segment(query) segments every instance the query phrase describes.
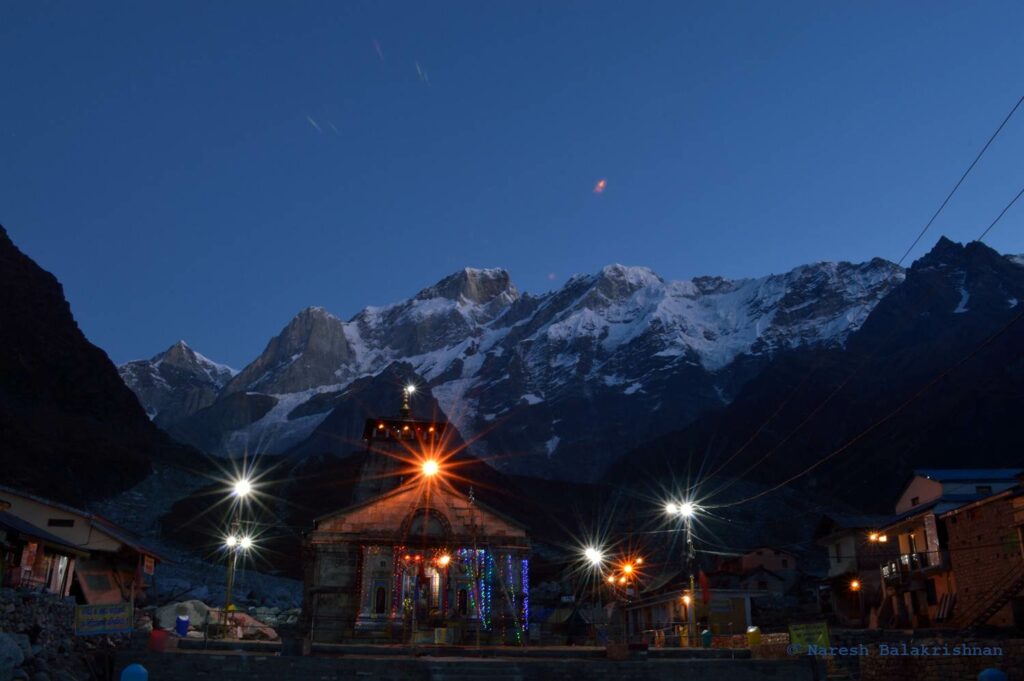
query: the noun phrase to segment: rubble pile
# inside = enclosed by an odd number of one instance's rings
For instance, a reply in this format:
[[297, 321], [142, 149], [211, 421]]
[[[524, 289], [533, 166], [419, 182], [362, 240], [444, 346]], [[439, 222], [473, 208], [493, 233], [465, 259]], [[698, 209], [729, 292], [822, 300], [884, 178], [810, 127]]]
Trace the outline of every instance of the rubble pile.
[[74, 637], [74, 620], [75, 604], [73, 598], [61, 598], [52, 594], [6, 588], [0, 590], [0, 681], [80, 681], [91, 677], [88, 658], [111, 642], [101, 639], [83, 639]]

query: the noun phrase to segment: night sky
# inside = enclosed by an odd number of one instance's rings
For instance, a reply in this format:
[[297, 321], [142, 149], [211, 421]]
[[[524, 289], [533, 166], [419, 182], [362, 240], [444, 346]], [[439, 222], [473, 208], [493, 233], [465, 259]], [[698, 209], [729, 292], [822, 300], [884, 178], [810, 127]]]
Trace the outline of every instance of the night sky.
[[[542, 292], [612, 262], [649, 266], [665, 277], [764, 275], [816, 260], [898, 258], [1024, 90], [1024, 2], [496, 2], [480, 2], [354, 3], [273, 2], [163, 3], [7, 2], [0, 5], [0, 219], [18, 245], [62, 281], [82, 330], [117, 362], [153, 355], [181, 337], [212, 358], [240, 368], [302, 307], [319, 304], [347, 319], [365, 305], [394, 302], [464, 266], [505, 266], [521, 290]], [[914, 254], [924, 253], [942, 233], [962, 242], [976, 237], [1024, 184], [1024, 110], [1014, 118]], [[1009, 212], [987, 241], [1003, 252], [1024, 253], [1024, 203]]]

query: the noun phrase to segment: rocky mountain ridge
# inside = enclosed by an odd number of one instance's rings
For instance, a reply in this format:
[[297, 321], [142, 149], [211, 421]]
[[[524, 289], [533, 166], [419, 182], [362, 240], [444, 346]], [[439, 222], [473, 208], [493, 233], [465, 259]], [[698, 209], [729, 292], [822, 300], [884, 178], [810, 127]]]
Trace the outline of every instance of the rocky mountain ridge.
[[[350, 389], [397, 363], [409, 368], [471, 444], [471, 451], [504, 470], [571, 479], [591, 479], [632, 443], [678, 427], [723, 404], [778, 351], [817, 345], [842, 345], [849, 333], [859, 327], [878, 301], [902, 281], [902, 270], [877, 258], [865, 263], [816, 263], [779, 275], [737, 280], [710, 277], [668, 282], [647, 268], [609, 265], [596, 274], [575, 276], [558, 290], [540, 295], [520, 294], [506, 270], [465, 268], [393, 305], [366, 308], [346, 322], [319, 307], [303, 310], [269, 343], [262, 354], [224, 385], [213, 403], [201, 406], [183, 389], [179, 420], [160, 423], [177, 438], [213, 454], [232, 456], [248, 451], [318, 453], [312, 442], [355, 443], [358, 433], [329, 431], [331, 422], [358, 423], [358, 415], [328, 419], [334, 409], [352, 410]], [[126, 370], [121, 372], [149, 410], [169, 408], [165, 401], [159, 406]]]

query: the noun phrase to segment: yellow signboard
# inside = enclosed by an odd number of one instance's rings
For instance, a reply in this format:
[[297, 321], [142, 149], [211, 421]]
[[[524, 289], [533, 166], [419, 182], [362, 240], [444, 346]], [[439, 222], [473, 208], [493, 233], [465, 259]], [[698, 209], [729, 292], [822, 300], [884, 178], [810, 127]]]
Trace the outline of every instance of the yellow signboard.
[[132, 632], [133, 616], [133, 611], [131, 603], [116, 603], [114, 604], [86, 605], [76, 605], [75, 620], [75, 635], [127, 634]]
[[791, 654], [800, 654], [814, 649], [829, 649], [829, 635], [827, 622], [789, 625]]

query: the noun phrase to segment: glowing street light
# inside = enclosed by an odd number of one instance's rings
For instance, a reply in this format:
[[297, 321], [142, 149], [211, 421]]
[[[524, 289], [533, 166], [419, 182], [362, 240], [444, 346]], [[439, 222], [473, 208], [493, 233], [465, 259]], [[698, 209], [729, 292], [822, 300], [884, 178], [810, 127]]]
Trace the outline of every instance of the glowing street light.
[[233, 534], [227, 537], [225, 541], [226, 547], [230, 549], [235, 547], [238, 544], [239, 538]]
[[[695, 581], [694, 570], [695, 552], [692, 534], [692, 523], [699, 509], [694, 502], [689, 500], [678, 503], [669, 501], [665, 506], [665, 511], [670, 516], [682, 518], [684, 522], [685, 540], [687, 551], [687, 562], [689, 569], [689, 592], [683, 599], [689, 605], [689, 599], [695, 590]], [[688, 608], [688, 639], [691, 646], [695, 644], [696, 626], [695, 608]]]
[[439, 465], [437, 461], [432, 459], [428, 459], [423, 462], [421, 467], [424, 476], [429, 477], [433, 477], [439, 473]]
[[233, 494], [240, 498], [244, 498], [249, 495], [252, 490], [251, 482], [247, 478], [242, 478], [233, 483]]
[[622, 572], [628, 575], [632, 573], [634, 568], [632, 563], [625, 563], [622, 567]]
[[860, 590], [861, 586], [861, 582], [857, 579], [853, 579], [850, 583], [850, 590], [856, 592]]
[[247, 536], [243, 536], [239, 541], [239, 545], [242, 550], [248, 550], [253, 546], [253, 541], [251, 537]]
[[584, 552], [584, 556], [591, 565], [595, 567], [599, 566], [602, 562], [603, 556], [602, 552], [596, 548], [592, 547], [587, 547]]
[[446, 567], [450, 562], [451, 558], [448, 554], [444, 554], [438, 558], [438, 564], [442, 567]]

